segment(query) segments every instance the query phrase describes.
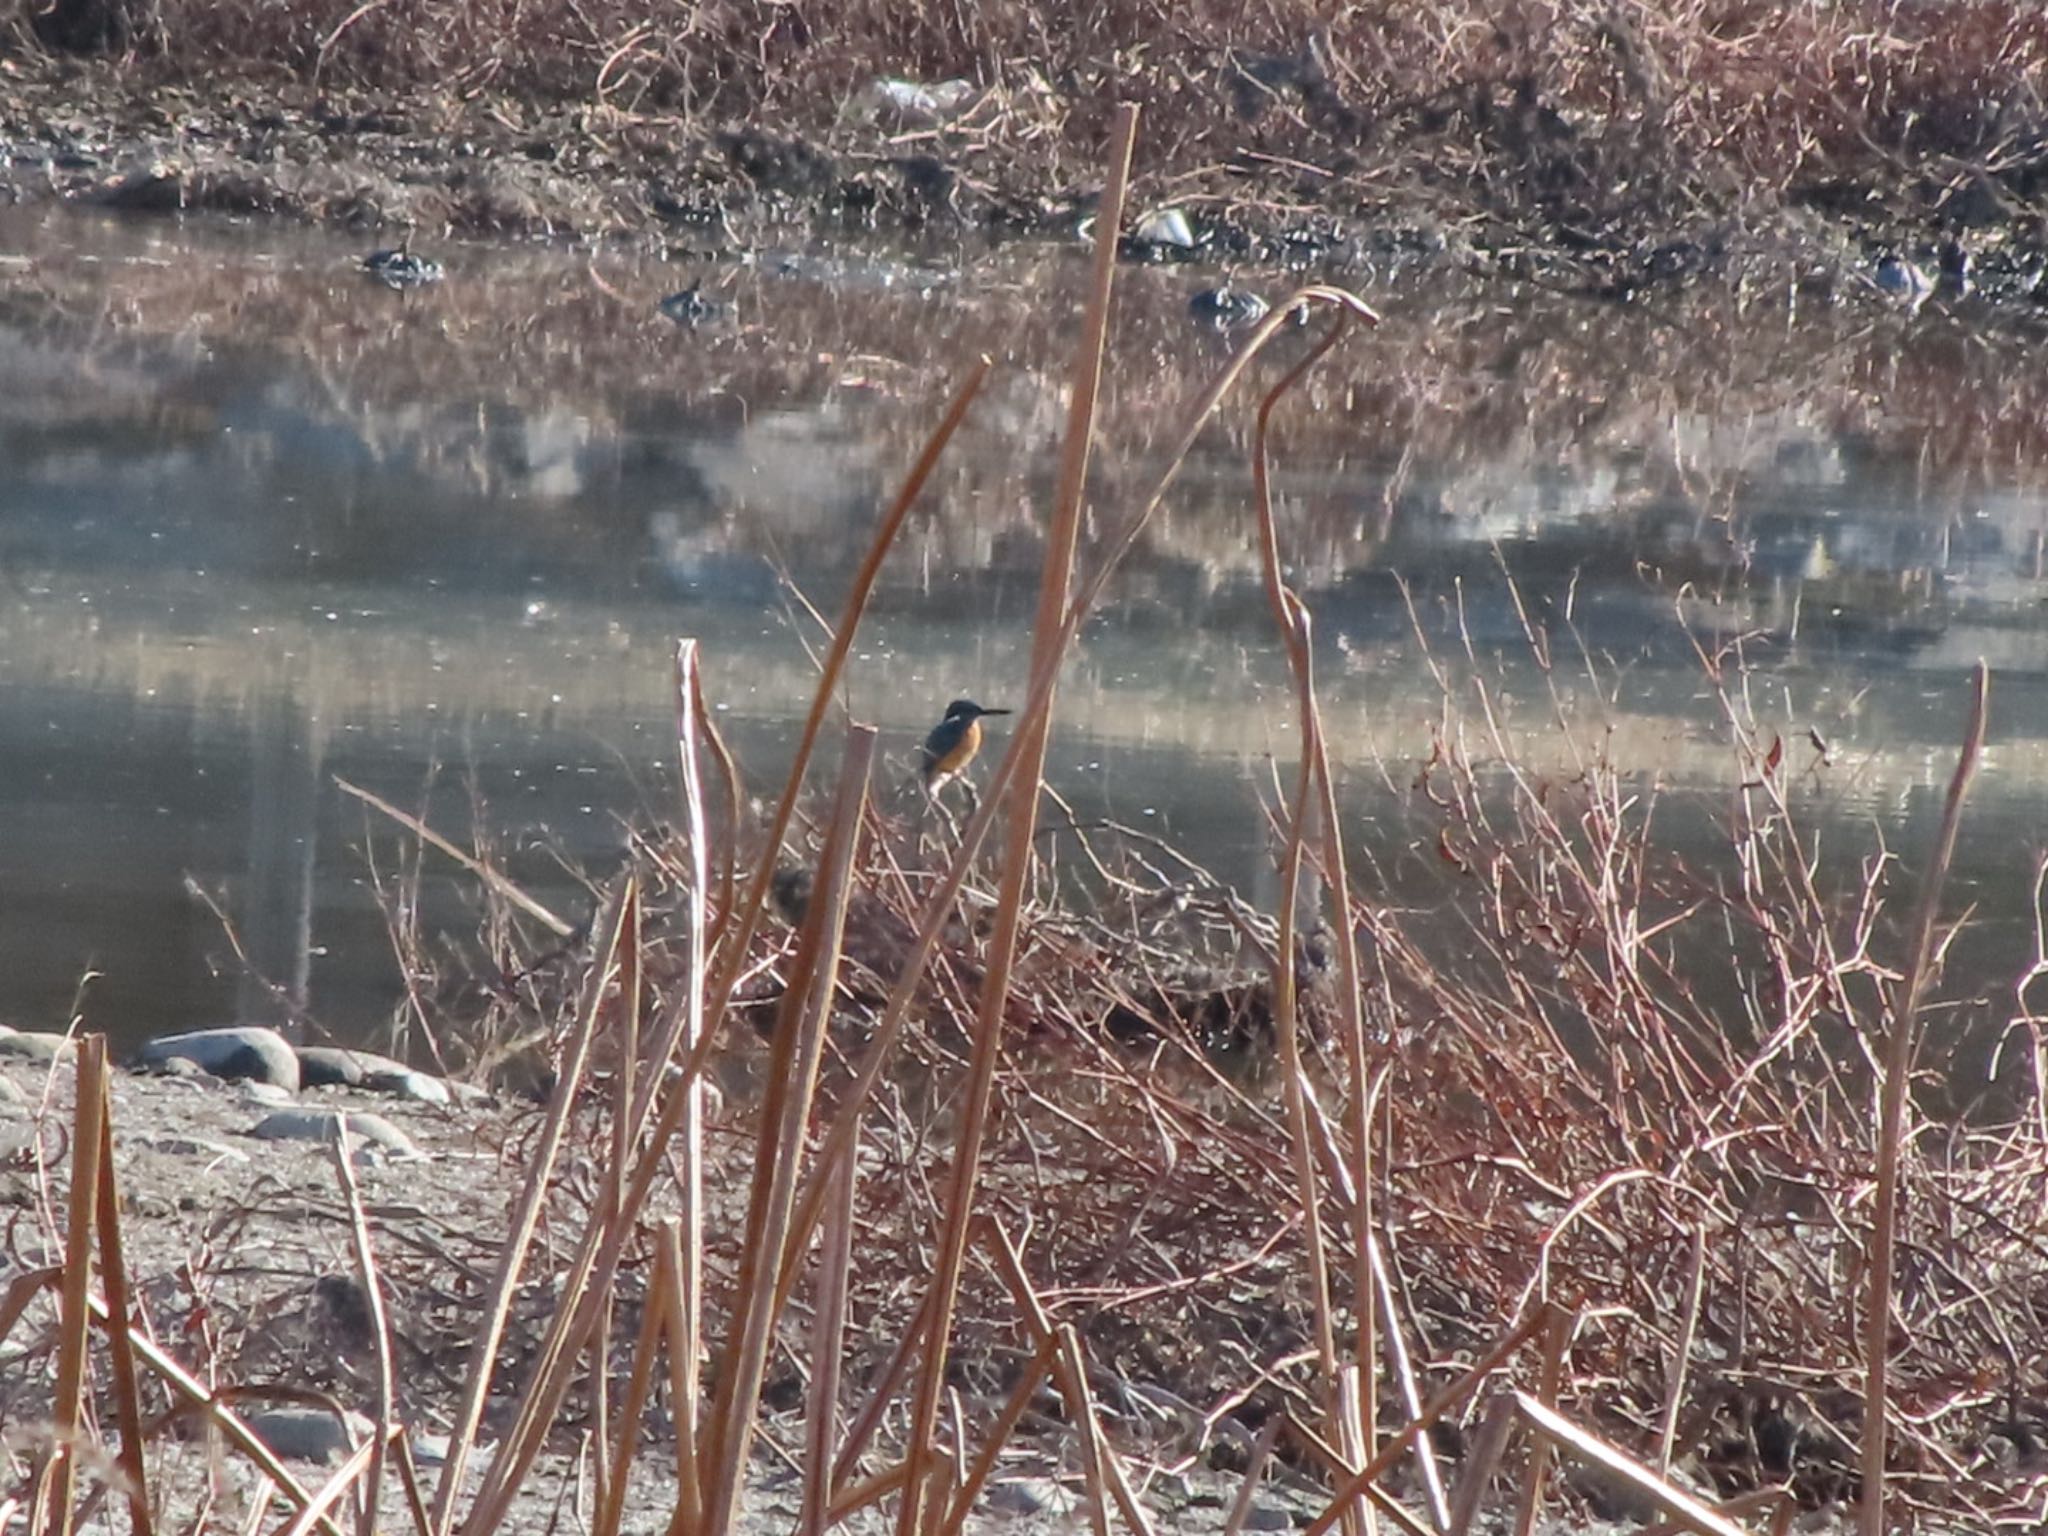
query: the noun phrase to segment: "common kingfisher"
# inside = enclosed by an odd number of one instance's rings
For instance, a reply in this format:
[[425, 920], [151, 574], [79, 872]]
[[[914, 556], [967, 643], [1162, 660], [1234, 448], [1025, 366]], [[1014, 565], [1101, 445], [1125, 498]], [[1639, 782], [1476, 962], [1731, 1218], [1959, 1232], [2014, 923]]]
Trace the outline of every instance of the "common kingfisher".
[[922, 747], [922, 777], [927, 793], [935, 796], [943, 786], [963, 772], [980, 750], [983, 734], [979, 722], [982, 717], [1010, 714], [1010, 710], [985, 708], [969, 699], [956, 699], [947, 706], [942, 720], [926, 737]]

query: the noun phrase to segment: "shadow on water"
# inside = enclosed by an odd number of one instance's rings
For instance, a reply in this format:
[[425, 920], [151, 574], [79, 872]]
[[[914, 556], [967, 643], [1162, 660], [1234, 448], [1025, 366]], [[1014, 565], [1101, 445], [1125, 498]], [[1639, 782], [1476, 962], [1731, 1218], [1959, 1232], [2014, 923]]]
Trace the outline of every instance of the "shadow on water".
[[[467, 836], [474, 814], [521, 877], [578, 917], [589, 901], [555, 855], [605, 870], [620, 858], [626, 822], [670, 803], [670, 637], [701, 637], [719, 710], [757, 784], [773, 782], [814, 677], [782, 571], [828, 612], [952, 378], [981, 352], [1001, 365], [885, 579], [849, 690], [851, 707], [885, 727], [896, 794], [914, 743], [949, 697], [1019, 694], [1081, 262], [1075, 249], [768, 252], [749, 265], [699, 266], [526, 248], [451, 248], [439, 287], [397, 296], [363, 280], [353, 250], [318, 232], [0, 214], [0, 1020], [59, 1026], [88, 970], [87, 1017], [122, 1037], [240, 1017], [296, 1018], [357, 1038], [387, 1018], [400, 991], [364, 845], [391, 836], [332, 788], [340, 774]], [[1510, 570], [1561, 658], [1568, 707], [1642, 783], [1726, 792], [1734, 769], [1691, 647], [1743, 638], [1756, 710], [1794, 743], [1804, 791], [1845, 879], [1879, 841], [1912, 857], [1931, 834], [1973, 657], [1997, 672], [1994, 749], [1967, 827], [1955, 891], [1977, 905], [1959, 974], [1993, 996], [2028, 958], [2038, 809], [2048, 801], [2048, 627], [2042, 621], [2048, 378], [2025, 364], [2036, 321], [1963, 302], [1909, 313], [1853, 291], [1832, 302], [1680, 294], [1659, 310], [1455, 284], [1429, 291], [1366, 291], [1388, 319], [1311, 381], [1275, 441], [1291, 562], [1316, 607], [1328, 717], [1361, 847], [1392, 899], [1424, 903], [1443, 874], [1403, 813], [1442, 695], [1417, 634], [1497, 679], [1517, 753], [1548, 772], [1571, 764], [1500, 572]], [[1211, 434], [1138, 550], [1064, 687], [1051, 778], [1079, 806], [1162, 830], [1260, 900], [1273, 894], [1259, 802], [1293, 752], [1288, 694], [1257, 579], [1242, 410]], [[1106, 511], [1146, 485], [1227, 341], [1189, 323], [1187, 274], [1133, 267], [1122, 290], [1094, 502]], [[695, 280], [725, 308], [703, 325], [671, 324], [656, 301]], [[258, 984], [185, 878], [225, 897]], [[468, 923], [453, 882], [428, 882], [431, 919]]]

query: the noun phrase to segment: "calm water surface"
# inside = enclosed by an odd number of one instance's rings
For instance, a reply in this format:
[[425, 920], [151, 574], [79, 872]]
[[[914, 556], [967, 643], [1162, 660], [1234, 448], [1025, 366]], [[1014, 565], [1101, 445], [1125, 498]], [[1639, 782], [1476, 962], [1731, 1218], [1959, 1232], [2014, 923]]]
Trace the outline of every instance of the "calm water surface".
[[[672, 803], [671, 641], [700, 637], [716, 708], [757, 789], [775, 785], [814, 675], [803, 642], [817, 640], [780, 573], [828, 613], [952, 380], [981, 352], [998, 368], [884, 580], [847, 699], [886, 730], [887, 799], [904, 794], [912, 744], [953, 695], [1007, 703], [1019, 694], [1083, 256], [1073, 249], [779, 247], [670, 261], [525, 248], [449, 247], [446, 284], [401, 298], [352, 270], [363, 242], [264, 226], [0, 213], [0, 1021], [61, 1028], [75, 1009], [120, 1037], [278, 1013], [278, 996], [248, 983], [205, 893], [231, 916], [252, 963], [322, 1030], [359, 1038], [389, 1017], [399, 988], [373, 886], [397, 842], [333, 781], [361, 782], [466, 837], [475, 823], [544, 898], [581, 917], [589, 901], [553, 850], [601, 874], [620, 859], [624, 828]], [[1459, 616], [1533, 760], [1564, 760], [1500, 574], [1509, 569], [1565, 655], [1590, 654], [1605, 702], [1574, 660], [1561, 688], [1642, 784], [1723, 791], [1734, 783], [1726, 737], [1676, 613], [1712, 635], [1748, 634], [1758, 712], [1787, 738], [1825, 848], [1844, 872], [1881, 843], [1914, 856], [1930, 836], [1976, 656], [1996, 669], [1994, 746], [1967, 825], [1957, 890], [1980, 914], [1953, 986], [1996, 1019], [2031, 943], [2032, 879], [2048, 791], [2042, 389], [2007, 318], [1936, 306], [1912, 318], [1854, 294], [1830, 306], [1681, 298], [1650, 312], [1497, 287], [1426, 287], [1393, 270], [1351, 275], [1388, 324], [1348, 345], [1286, 418], [1278, 473], [1294, 577], [1312, 599], [1351, 832], [1401, 900], [1428, 901], [1431, 854], [1407, 829], [1406, 795], [1443, 704], [1416, 628], [1450, 655]], [[1294, 762], [1291, 702], [1257, 579], [1241, 409], [1206, 439], [1068, 673], [1049, 777], [1078, 804], [1169, 835], [1258, 899], [1272, 895], [1259, 800]], [[1150, 481], [1191, 400], [1228, 349], [1187, 321], [1188, 272], [1129, 268], [1121, 292], [1091, 536]], [[654, 312], [659, 297], [700, 278], [733, 307], [728, 322], [686, 331]], [[452, 880], [429, 882], [436, 920], [461, 923]]]

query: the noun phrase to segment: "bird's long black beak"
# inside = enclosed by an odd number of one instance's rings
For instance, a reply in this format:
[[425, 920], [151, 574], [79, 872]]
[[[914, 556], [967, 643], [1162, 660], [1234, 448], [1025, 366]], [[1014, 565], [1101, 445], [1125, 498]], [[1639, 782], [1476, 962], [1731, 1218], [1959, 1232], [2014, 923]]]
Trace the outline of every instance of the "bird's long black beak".
[[980, 708], [978, 712], [983, 716], [990, 716], [1007, 715], [1013, 712], [1007, 708]]

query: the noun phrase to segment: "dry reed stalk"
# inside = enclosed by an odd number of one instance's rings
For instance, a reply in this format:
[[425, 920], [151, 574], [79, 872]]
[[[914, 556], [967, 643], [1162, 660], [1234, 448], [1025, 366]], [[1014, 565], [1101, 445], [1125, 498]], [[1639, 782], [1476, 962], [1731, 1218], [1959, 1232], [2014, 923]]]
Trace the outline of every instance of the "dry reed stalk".
[[1334, 1389], [1337, 1381], [1336, 1326], [1330, 1288], [1315, 1146], [1311, 1127], [1313, 1088], [1307, 1077], [1301, 1046], [1298, 1016], [1295, 916], [1309, 826], [1314, 767], [1312, 755], [1302, 753], [1280, 874], [1276, 952], [1272, 974], [1273, 1012], [1297, 1197], [1303, 1216], [1306, 1265], [1319, 1373], [1328, 1393], [1323, 1405], [1329, 1423], [1339, 1421]]
[[[1772, 1511], [1774, 1527], [1779, 1516], [1788, 1508], [1796, 1515], [1798, 1508], [1797, 1502], [1786, 1488], [1776, 1486], [1752, 1490], [1713, 1506], [1716, 1514], [1731, 1522], [1764, 1511]], [[1642, 1528], [1635, 1536], [1682, 1536], [1689, 1528], [1681, 1521], [1673, 1519], [1660, 1521]]]
[[827, 1526], [838, 1435], [841, 1364], [844, 1352], [848, 1289], [858, 1183], [858, 1161], [851, 1153], [842, 1160], [822, 1235], [812, 1338], [812, 1356], [804, 1464], [804, 1491], [798, 1526], [799, 1536], [823, 1536]]
[[[478, 1332], [464, 1393], [449, 1433], [449, 1446], [433, 1508], [434, 1536], [446, 1536], [453, 1527], [455, 1503], [471, 1451], [518, 1282], [544, 1204], [563, 1137], [581, 1089], [593, 1040], [614, 970], [628, 896], [637, 883], [630, 875], [608, 905], [585, 992], [528, 1174], [528, 1180], [499, 1261], [482, 1327]], [[478, 1498], [479, 1507], [504, 1465], [510, 1446], [509, 1435]]]
[[416, 1462], [413, 1455], [410, 1434], [401, 1434], [395, 1440], [401, 1486], [416, 1536], [430, 1536], [431, 1521]]
[[1934, 853], [1925, 872], [1913, 925], [1909, 966], [1896, 992], [1883, 1053], [1880, 1121], [1877, 1130], [1877, 1172], [1863, 1340], [1865, 1378], [1860, 1525], [1862, 1536], [1883, 1536], [1884, 1526], [1891, 1298], [1901, 1200], [1899, 1174], [1905, 1151], [1907, 1102], [1915, 1050], [1914, 1034], [1919, 1007], [1935, 958], [1934, 935], [1942, 892], [1955, 849], [1963, 804], [1982, 753], [1987, 725], [1989, 673], [1981, 659], [1973, 671], [1970, 712], [1961, 751], [1948, 789]]
[[961, 1478], [950, 1511], [941, 1528], [941, 1536], [959, 1536], [972, 1513], [974, 1505], [999, 1460], [1001, 1454], [1054, 1363], [1058, 1348], [1057, 1341], [1049, 1335], [1040, 1338], [1036, 1349], [986, 1436], [972, 1464]]
[[[233, 1446], [251, 1461], [296, 1508], [304, 1508], [313, 1496], [237, 1414], [149, 1337], [130, 1325], [127, 1329], [128, 1346], [134, 1356], [159, 1376], [185, 1407], [172, 1409], [172, 1416], [188, 1409], [203, 1413]], [[114, 1315], [105, 1301], [89, 1294], [87, 1302], [94, 1319], [104, 1328], [116, 1326]], [[63, 1271], [53, 1268], [21, 1278], [38, 1286], [59, 1284]], [[327, 1536], [344, 1536], [332, 1520], [323, 1515], [318, 1523]], [[161, 1425], [166, 1416], [160, 1415], [155, 1422]]]
[[[845, 1100], [849, 1104], [865, 1103], [882, 1077], [922, 975], [1000, 805], [1019, 774], [1021, 731], [994, 767], [979, 808], [970, 816], [950, 865], [925, 902], [922, 919]], [[1132, 511], [1065, 611], [1056, 647], [1063, 654], [1070, 649], [1115, 571], [1157, 511], [1200, 436], [1230, 390], [1261, 351], [1294, 323], [1283, 309], [1261, 322], [1197, 399], [1149, 494]], [[1341, 325], [1356, 317], [1377, 326], [1378, 316], [1353, 295], [1335, 288], [1314, 287], [1301, 290], [1293, 300], [1335, 308]], [[799, 1201], [792, 1236], [805, 1242], [819, 1219], [825, 1197], [824, 1182], [815, 1168]], [[1014, 712], [1020, 722], [1046, 710], [1057, 682], [1057, 674], [1033, 677], [1026, 701]], [[819, 1168], [843, 1153], [851, 1122], [842, 1119], [819, 1148]], [[787, 1256], [780, 1291], [791, 1294], [800, 1272], [795, 1253]]]
[[776, 1027], [731, 1319], [702, 1458], [710, 1482], [702, 1528], [706, 1536], [726, 1536], [737, 1515], [762, 1381], [778, 1314], [777, 1283], [808, 1131], [809, 1116], [838, 978], [846, 915], [877, 735], [872, 726], [850, 726], [813, 892]]
[[545, 907], [493, 866], [460, 848], [414, 816], [398, 808], [374, 793], [337, 776], [333, 782], [344, 792], [368, 804], [456, 862], [488, 888], [539, 922], [558, 938], [567, 939], [575, 932], [574, 927]]
[[[1374, 1483], [1367, 1483], [1359, 1486], [1351, 1508], [1335, 1515], [1338, 1520], [1357, 1516], [1360, 1501], [1370, 1506], [1373, 1516], [1384, 1516], [1409, 1536], [1430, 1536], [1430, 1532], [1397, 1501]], [[1358, 1462], [1333, 1445], [1312, 1427], [1288, 1416], [1286, 1420], [1288, 1428], [1325, 1468], [1332, 1478], [1342, 1482], [1357, 1473]]]
[[1703, 1300], [1706, 1256], [1706, 1232], [1703, 1224], [1694, 1227], [1684, 1317], [1672, 1367], [1672, 1373], [1661, 1415], [1657, 1465], [1658, 1475], [1668, 1477], [1675, 1446], [1678, 1422]]
[[1443, 1528], [1447, 1536], [1468, 1536], [1505, 1451], [1514, 1422], [1514, 1406], [1511, 1399], [1503, 1394], [1494, 1397], [1488, 1404], [1461, 1475], [1455, 1502], [1448, 1522]]
[[[618, 1227], [623, 1214], [624, 1186], [637, 1127], [635, 1083], [640, 1074], [640, 1022], [643, 996], [644, 942], [640, 888], [637, 880], [628, 892], [622, 914], [612, 1115], [612, 1150], [600, 1177], [599, 1199], [589, 1218], [592, 1230]], [[614, 1315], [614, 1290], [608, 1280], [597, 1314], [593, 1334], [584, 1356], [588, 1359], [594, 1503], [600, 1519], [623, 1499], [614, 1497], [615, 1472], [611, 1428], [611, 1328]], [[637, 1418], [630, 1416], [620, 1449], [628, 1462], [638, 1449]], [[658, 1058], [647, 1078], [659, 1075]], [[643, 1336], [647, 1331], [647, 1317], [643, 1317]], [[634, 1370], [642, 1363], [636, 1353]]]
[[1637, 1496], [1652, 1503], [1672, 1519], [1699, 1536], [1748, 1536], [1738, 1526], [1643, 1464], [1579, 1428], [1529, 1394], [1517, 1390], [1511, 1395], [1519, 1415], [1548, 1441], [1626, 1485]]
[[[1365, 1240], [1376, 1293], [1383, 1340], [1405, 1412], [1412, 1418], [1421, 1411], [1422, 1399], [1402, 1328], [1397, 1301], [1376, 1234], [1368, 1230]], [[1415, 1441], [1418, 1465], [1433, 1518], [1440, 1532], [1449, 1529], [1450, 1509], [1432, 1439], [1425, 1435]]]
[[1061, 1324], [1056, 1328], [1058, 1375], [1070, 1420], [1080, 1437], [1083, 1468], [1089, 1503], [1090, 1520], [1095, 1536], [1108, 1536], [1110, 1496], [1105, 1460], [1103, 1434], [1088, 1383], [1085, 1354], [1078, 1334], [1070, 1324]]
[[[1355, 1363], [1348, 1361], [1338, 1367], [1335, 1384], [1335, 1410], [1333, 1418], [1336, 1462], [1332, 1469], [1334, 1475], [1343, 1476], [1356, 1471], [1364, 1462], [1366, 1455], [1363, 1433], [1363, 1412], [1360, 1400], [1360, 1377]], [[1367, 1500], [1361, 1499], [1346, 1514], [1346, 1528], [1362, 1530], [1370, 1536], [1377, 1531], [1377, 1522]]]
[[[1355, 1360], [1361, 1375], [1360, 1451], [1369, 1455], [1377, 1445], [1377, 1291], [1371, 1267], [1372, 1202], [1371, 1083], [1348, 871], [1325, 734], [1316, 697], [1311, 617], [1305, 604], [1284, 583], [1271, 493], [1270, 426], [1275, 408], [1341, 339], [1349, 320], [1341, 309], [1339, 321], [1262, 399], [1256, 412], [1252, 463], [1255, 513], [1258, 524], [1265, 588], [1297, 683], [1303, 765], [1290, 844], [1302, 837], [1312, 792], [1321, 821], [1323, 870], [1331, 894], [1339, 971], [1338, 1008], [1341, 1038], [1350, 1085], [1344, 1122], [1351, 1141], [1352, 1296], [1357, 1332]], [[1289, 1012], [1294, 1012], [1293, 887], [1283, 895], [1286, 912], [1275, 980], [1276, 1001], [1280, 991], [1279, 971], [1287, 972]], [[1440, 1481], [1431, 1478], [1434, 1510], [1444, 1510]], [[1298, 867], [1299, 848], [1290, 848]], [[1287, 300], [1290, 309], [1302, 298]]]
[[[307, 1536], [328, 1518], [327, 1512], [357, 1484], [373, 1461], [381, 1456], [387, 1443], [384, 1428], [380, 1426], [353, 1448], [311, 1498], [279, 1529], [278, 1536]], [[403, 1433], [394, 1428], [392, 1433]]]
[[101, 1184], [100, 1164], [110, 1143], [105, 1131], [107, 1053], [103, 1035], [86, 1035], [75, 1045], [74, 1110], [71, 1177], [67, 1200], [64, 1268], [62, 1274], [56, 1354], [57, 1373], [48, 1443], [33, 1483], [35, 1494], [31, 1530], [51, 1536], [71, 1536], [74, 1521], [78, 1448], [84, 1432], [87, 1353], [91, 1324], [92, 1259]]
[[763, 839], [761, 857], [739, 907], [738, 929], [729, 931], [708, 994], [708, 1017], [723, 1018], [739, 974], [744, 967], [825, 716], [834, 698], [883, 563], [940, 458], [985, 381], [992, 362], [984, 357], [976, 362], [953, 395], [939, 423], [923, 447], [875, 535], [854, 579], [836, 627], [775, 813]]
[[[989, 1215], [976, 1223], [1024, 1322], [1042, 1345], [1049, 1340], [1057, 1344], [1062, 1336], [1023, 1266], [1022, 1255], [997, 1220]], [[1120, 1458], [1104, 1440], [1095, 1444], [1113, 1497], [1125, 1521], [1142, 1536], [1151, 1536], [1152, 1526], [1130, 1483]], [[1056, 1351], [1052, 1365], [1071, 1412], [1077, 1413], [1076, 1404], [1087, 1395], [1086, 1379], [1071, 1380], [1066, 1355]]]
[[[642, 1422], [657, 1367], [663, 1355], [662, 1343], [671, 1309], [668, 1288], [672, 1282], [671, 1266], [659, 1256], [654, 1267], [654, 1278], [643, 1300], [641, 1322], [633, 1347], [626, 1391], [615, 1419], [615, 1441], [610, 1451], [609, 1466], [596, 1516], [590, 1525], [591, 1536], [617, 1536], [623, 1517], [630, 1471], [639, 1449]], [[591, 1364], [594, 1372], [603, 1371], [602, 1355]]]
[[[1547, 1331], [1538, 1378], [1538, 1399], [1554, 1408], [1561, 1387], [1565, 1357], [1579, 1325], [1579, 1315], [1560, 1312], [1553, 1316]], [[1515, 1528], [1516, 1536], [1532, 1536], [1541, 1506], [1548, 1472], [1549, 1441], [1539, 1433], [1532, 1437], [1528, 1463], [1524, 1475]]]
[[828, 1523], [835, 1524], [843, 1521], [859, 1510], [869, 1507], [902, 1487], [907, 1468], [900, 1462], [882, 1472], [840, 1488], [833, 1494]]
[[139, 1375], [128, 1334], [128, 1321], [133, 1311], [121, 1227], [121, 1213], [114, 1158], [110, 1079], [103, 1066], [99, 1074], [101, 1098], [100, 1123], [101, 1144], [96, 1205], [98, 1250], [109, 1322], [104, 1326], [113, 1373], [117, 1428], [122, 1439], [117, 1459], [127, 1481], [126, 1497], [134, 1536], [151, 1536], [152, 1526], [144, 1451], [144, 1436]]
[[360, 1280], [369, 1310], [376, 1357], [376, 1428], [364, 1483], [359, 1523], [359, 1536], [375, 1536], [385, 1463], [385, 1449], [398, 1429], [394, 1419], [394, 1372], [389, 1319], [361, 1193], [352, 1162], [353, 1146], [345, 1115], [336, 1118], [337, 1139], [332, 1152], [349, 1217], [352, 1246]]
[[[681, 1027], [672, 1044], [664, 1037], [649, 1076], [647, 1094], [657, 1093], [664, 1068], [677, 1050], [694, 1054], [709, 1033], [705, 1011], [709, 834], [698, 753], [699, 736], [711, 742], [725, 774], [733, 817], [721, 889], [720, 923], [730, 922], [737, 853], [738, 777], [705, 709], [697, 641], [678, 640], [675, 661], [678, 752], [685, 828], [689, 843], [685, 984]], [[701, 1514], [702, 1496], [695, 1452], [700, 1432], [698, 1374], [702, 1353], [704, 1234], [704, 1088], [700, 1074], [679, 1086], [681, 1117], [671, 1143], [678, 1160], [680, 1217], [673, 1233], [669, 1359], [675, 1384], [679, 1509]]]
[[874, 1377], [867, 1400], [848, 1428], [836, 1458], [833, 1472], [835, 1487], [844, 1487], [853, 1476], [859, 1460], [897, 1395], [897, 1390], [921, 1342], [930, 1311], [930, 1296], [928, 1291], [884, 1366]]
[[909, 1471], [897, 1536], [914, 1536], [922, 1524], [925, 1496], [924, 1477], [938, 1414], [957, 1293], [975, 1211], [974, 1200], [1021, 918], [1032, 865], [1040, 783], [1049, 740], [1053, 685], [1065, 652], [1060, 633], [1068, 601], [1094, 432], [1117, 255], [1137, 126], [1136, 107], [1120, 105], [1112, 132], [1107, 181], [1098, 206], [1093, 272], [1079, 345], [1035, 624], [1031, 672], [1036, 699], [1020, 719], [1004, 761], [1017, 764], [993, 931], [988, 944], [978, 1015], [931, 1287], [936, 1298], [916, 1381], [907, 1452]]
[[677, 1469], [678, 1517], [687, 1529], [694, 1529], [701, 1519], [702, 1499], [695, 1443], [700, 1425], [699, 1403], [701, 1331], [701, 1267], [697, 1272], [696, 1293], [689, 1282], [682, 1221], [672, 1219], [662, 1222], [657, 1239], [657, 1264], [665, 1310], [665, 1351], [669, 1367]]
[[1259, 1483], [1271, 1458], [1281, 1432], [1287, 1421], [1283, 1414], [1276, 1413], [1269, 1416], [1253, 1445], [1238, 1492], [1226, 1519], [1221, 1536], [1240, 1536], [1249, 1518]]
[[1410, 1440], [1425, 1432], [1451, 1410], [1478, 1391], [1493, 1372], [1501, 1367], [1523, 1343], [1547, 1325], [1554, 1314], [1548, 1303], [1540, 1305], [1504, 1336], [1474, 1365], [1431, 1397], [1422, 1410], [1383, 1443], [1365, 1465], [1340, 1485], [1326, 1510], [1305, 1528], [1304, 1536], [1321, 1536], [1340, 1520], [1344, 1511], [1397, 1460]]

